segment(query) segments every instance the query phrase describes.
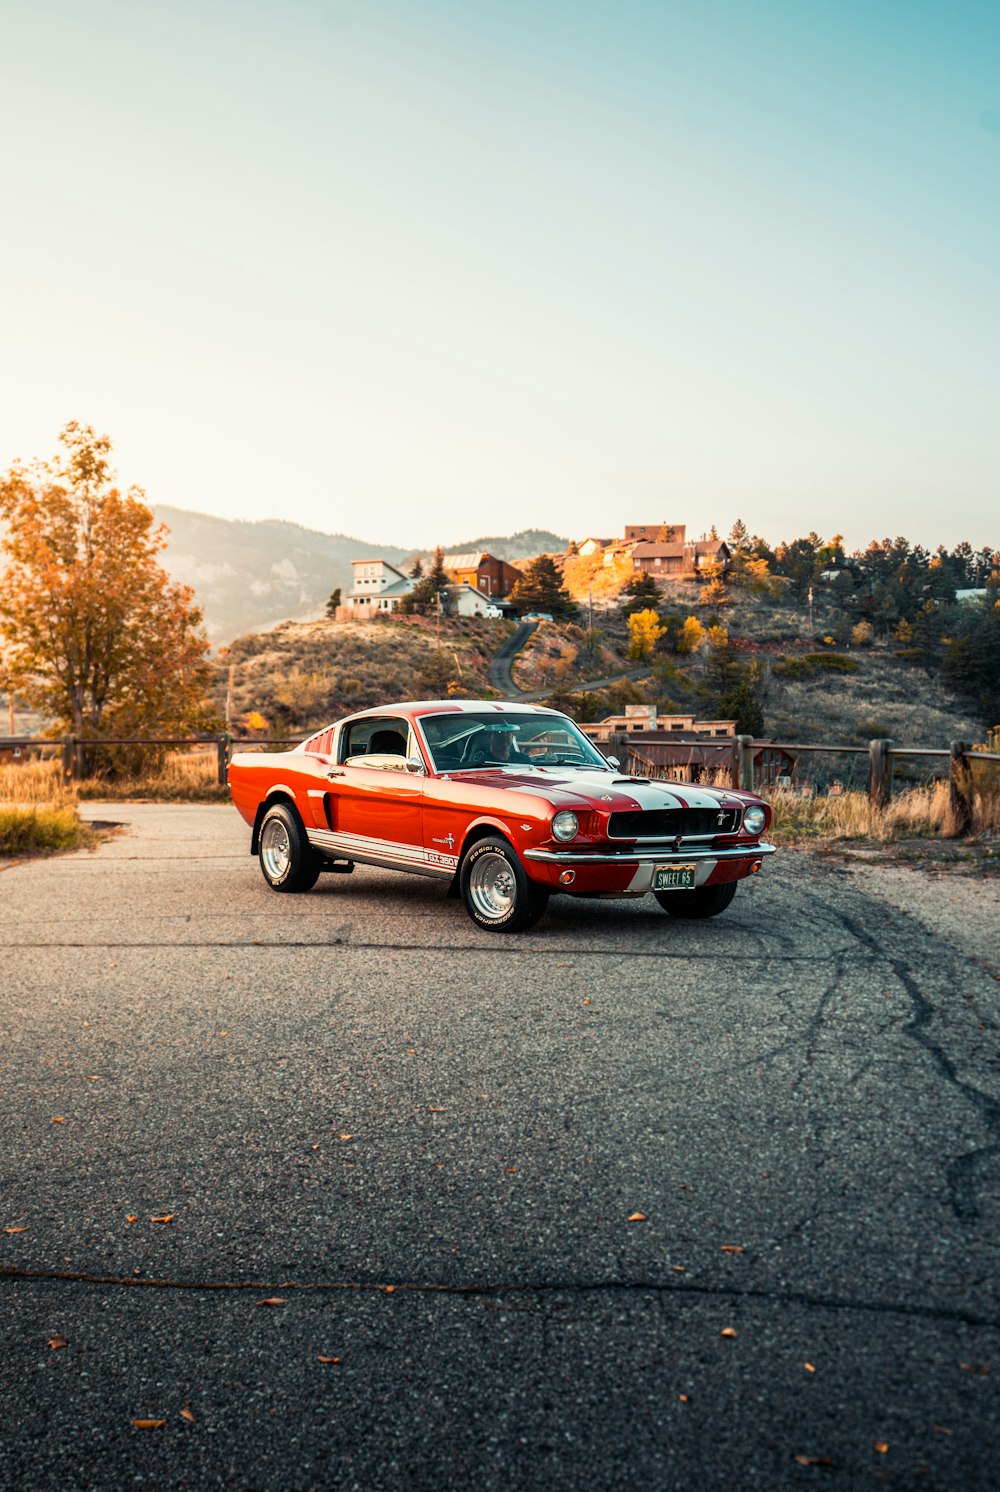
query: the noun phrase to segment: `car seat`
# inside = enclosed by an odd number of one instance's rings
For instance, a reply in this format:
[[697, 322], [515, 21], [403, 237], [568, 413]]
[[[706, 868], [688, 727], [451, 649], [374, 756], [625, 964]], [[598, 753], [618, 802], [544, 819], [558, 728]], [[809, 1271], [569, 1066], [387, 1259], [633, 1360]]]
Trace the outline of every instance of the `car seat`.
[[367, 754], [384, 754], [405, 756], [406, 746], [405, 737], [397, 730], [389, 729], [375, 731], [369, 741]]

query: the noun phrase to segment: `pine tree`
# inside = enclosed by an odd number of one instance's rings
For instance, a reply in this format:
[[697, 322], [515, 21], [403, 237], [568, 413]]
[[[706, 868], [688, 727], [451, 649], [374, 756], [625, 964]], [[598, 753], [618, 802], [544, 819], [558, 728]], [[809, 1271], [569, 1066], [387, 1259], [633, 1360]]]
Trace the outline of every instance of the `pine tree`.
[[541, 611], [550, 614], [554, 619], [574, 614], [576, 608], [569, 594], [562, 586], [559, 572], [550, 556], [542, 555], [531, 562], [507, 599], [523, 612]]
[[637, 570], [620, 592], [620, 606], [622, 612], [626, 617], [636, 612], [656, 607], [661, 598], [659, 588], [653, 576], [642, 570]]

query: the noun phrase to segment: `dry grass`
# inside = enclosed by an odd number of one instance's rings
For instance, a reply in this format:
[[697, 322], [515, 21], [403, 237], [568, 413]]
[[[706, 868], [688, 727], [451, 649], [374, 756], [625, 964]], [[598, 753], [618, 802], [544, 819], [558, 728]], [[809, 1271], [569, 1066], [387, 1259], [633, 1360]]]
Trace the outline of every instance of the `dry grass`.
[[214, 746], [209, 751], [180, 751], [169, 753], [161, 769], [147, 774], [114, 779], [97, 777], [68, 784], [63, 783], [61, 759], [57, 757], [17, 765], [0, 766], [0, 803], [15, 805], [46, 805], [54, 808], [71, 807], [81, 800], [97, 799], [175, 801], [228, 801], [228, 788], [217, 783], [217, 755]]
[[76, 801], [77, 795], [74, 786], [62, 784], [61, 757], [56, 756], [41, 760], [30, 760], [17, 764], [0, 764], [0, 804], [44, 804], [57, 806]]
[[[803, 797], [787, 789], [771, 789], [766, 794], [774, 812], [774, 832], [790, 836], [842, 840], [869, 839], [883, 844], [905, 838], [953, 838], [959, 830], [950, 802], [949, 782], [940, 780], [897, 793], [883, 810], [871, 805], [865, 792], [851, 791], [838, 796]], [[992, 773], [974, 784], [971, 835], [991, 837], [1000, 833], [1000, 775]]]

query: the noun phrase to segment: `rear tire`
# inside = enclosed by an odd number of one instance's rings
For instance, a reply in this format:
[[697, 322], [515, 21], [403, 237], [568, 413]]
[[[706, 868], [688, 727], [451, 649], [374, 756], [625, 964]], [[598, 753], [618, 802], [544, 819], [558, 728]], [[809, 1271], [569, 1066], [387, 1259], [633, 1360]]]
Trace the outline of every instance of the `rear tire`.
[[306, 892], [315, 884], [322, 866], [322, 857], [310, 845], [302, 822], [294, 808], [284, 803], [278, 803], [266, 811], [260, 826], [258, 845], [258, 855], [262, 873], [271, 889], [280, 892]]
[[684, 919], [702, 919], [718, 915], [730, 905], [736, 893], [737, 882], [729, 882], [714, 886], [708, 886], [689, 891], [653, 893], [661, 908], [673, 917]]
[[490, 931], [515, 933], [533, 927], [545, 912], [549, 897], [548, 890], [530, 881], [511, 845], [501, 837], [490, 837], [476, 842], [463, 858], [460, 873], [461, 892], [467, 913], [476, 925]]

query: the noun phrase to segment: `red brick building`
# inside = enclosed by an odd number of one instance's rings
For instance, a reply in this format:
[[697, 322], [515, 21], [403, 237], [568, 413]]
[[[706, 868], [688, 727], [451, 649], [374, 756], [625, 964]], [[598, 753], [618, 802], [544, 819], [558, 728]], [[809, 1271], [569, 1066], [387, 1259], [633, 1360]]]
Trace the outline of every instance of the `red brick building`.
[[523, 576], [523, 572], [514, 566], [485, 552], [469, 552], [471, 553], [445, 555], [443, 561], [445, 569], [456, 583], [469, 585], [481, 593], [492, 598], [503, 598]]

